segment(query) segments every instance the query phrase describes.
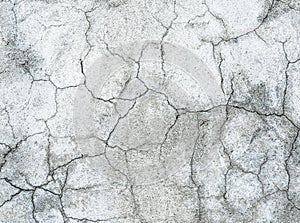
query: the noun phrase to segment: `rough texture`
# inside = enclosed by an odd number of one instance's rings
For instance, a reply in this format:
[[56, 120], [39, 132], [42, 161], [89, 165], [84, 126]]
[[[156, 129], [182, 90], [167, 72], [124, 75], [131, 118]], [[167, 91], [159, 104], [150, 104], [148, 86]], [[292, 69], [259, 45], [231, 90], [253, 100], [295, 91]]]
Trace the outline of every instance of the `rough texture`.
[[1, 0], [0, 5], [0, 223], [84, 223], [99, 222], [122, 223], [170, 222], [203, 223], [261, 223], [300, 223], [300, 0], [147, 0], [143, 1], [131, 0], [48, 0]]

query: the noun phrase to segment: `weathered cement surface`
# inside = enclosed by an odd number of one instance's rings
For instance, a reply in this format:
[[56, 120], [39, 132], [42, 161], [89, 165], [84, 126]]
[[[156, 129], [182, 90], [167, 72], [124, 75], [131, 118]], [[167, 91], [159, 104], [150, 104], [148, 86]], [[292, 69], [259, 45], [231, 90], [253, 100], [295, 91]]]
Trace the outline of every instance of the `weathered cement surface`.
[[0, 223], [88, 223], [92, 222], [133, 223], [146, 222], [167, 223], [244, 223], [295, 223], [300, 222], [300, 2], [296, 0], [121, 0], [44, 0], [1, 0], [0, 5]]

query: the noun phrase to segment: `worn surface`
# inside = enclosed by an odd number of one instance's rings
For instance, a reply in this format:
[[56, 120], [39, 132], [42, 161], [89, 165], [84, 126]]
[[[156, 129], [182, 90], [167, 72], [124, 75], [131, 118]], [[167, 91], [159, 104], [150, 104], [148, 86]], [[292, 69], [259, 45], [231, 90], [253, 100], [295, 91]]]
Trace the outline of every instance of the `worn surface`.
[[92, 222], [133, 223], [145, 222], [216, 223], [262, 222], [269, 223], [300, 223], [300, 0], [295, 0], [129, 0], [44, 0], [1, 0], [0, 5], [0, 223], [88, 223]]

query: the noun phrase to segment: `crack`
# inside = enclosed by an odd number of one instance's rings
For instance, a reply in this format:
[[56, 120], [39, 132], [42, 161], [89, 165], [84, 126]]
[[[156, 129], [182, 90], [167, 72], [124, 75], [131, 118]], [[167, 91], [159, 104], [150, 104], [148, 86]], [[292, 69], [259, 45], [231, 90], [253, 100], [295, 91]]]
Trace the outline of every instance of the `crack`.
[[63, 195], [63, 191], [64, 191], [66, 186], [69, 173], [69, 168], [67, 167], [65, 175], [65, 178], [61, 186], [61, 192], [60, 197], [61, 199]]
[[[54, 172], [61, 168], [67, 168], [66, 172], [66, 176], [62, 185], [61, 186], [61, 193], [59, 194], [47, 189], [40, 187], [44, 190], [58, 196], [61, 204], [60, 210], [65, 222], [68, 219], [83, 221], [97, 222], [108, 221], [110, 222], [116, 220], [125, 219], [128, 217], [116, 217], [105, 219], [100, 219], [94, 220], [86, 218], [81, 218], [68, 217], [65, 212], [62, 200], [63, 193], [66, 189], [69, 167], [69, 165], [77, 160], [87, 157], [89, 157], [82, 154], [79, 156], [51, 170], [50, 165], [50, 141], [51, 133], [47, 123], [48, 120], [56, 116], [58, 107], [57, 98], [57, 93], [59, 89], [61, 90], [73, 87], [84, 85], [91, 94], [93, 98], [106, 102], [113, 103], [112, 100], [123, 100], [134, 101], [134, 103], [124, 116], [120, 116], [109, 135], [105, 141], [106, 145], [104, 155], [109, 164], [115, 171], [119, 172], [126, 177], [129, 189], [133, 200], [134, 208], [134, 215], [139, 216], [140, 208], [134, 193], [134, 186], [127, 175], [115, 167], [113, 165], [106, 155], [106, 148], [109, 147], [109, 141], [120, 121], [127, 116], [137, 103], [137, 99], [145, 95], [149, 90], [160, 94], [164, 96], [169, 104], [176, 112], [176, 116], [174, 121], [168, 129], [161, 144], [165, 143], [172, 129], [176, 124], [180, 115], [178, 112], [181, 109], [177, 109], [170, 101], [167, 94], [151, 89], [139, 78], [140, 66], [141, 59], [143, 54], [143, 49], [137, 62], [133, 60], [138, 66], [137, 77], [144, 85], [147, 89], [142, 95], [134, 99], [118, 98], [113, 98], [106, 100], [95, 97], [93, 93], [86, 85], [86, 76], [84, 70], [84, 62], [93, 47], [88, 36], [91, 30], [91, 22], [88, 14], [96, 9], [94, 8], [90, 11], [83, 12], [87, 23], [87, 28], [85, 32], [85, 37], [88, 47], [87, 53], [79, 60], [80, 64], [80, 70], [84, 78], [83, 84], [59, 88], [50, 80], [35, 80], [34, 76], [28, 71], [30, 76], [32, 77], [32, 83], [35, 81], [48, 81], [55, 86], [55, 101], [56, 111], [50, 118], [45, 121], [46, 127], [48, 131], [47, 161], [49, 172], [54, 182], [53, 176]], [[224, 176], [224, 192], [223, 197], [226, 201], [227, 187], [227, 179], [229, 171], [234, 167], [239, 168], [242, 172], [254, 174], [253, 172], [246, 171], [233, 163], [230, 154], [222, 141], [221, 135], [224, 131], [224, 127], [229, 118], [229, 109], [234, 108], [248, 112], [254, 113], [260, 116], [269, 116], [284, 117], [298, 129], [296, 137], [293, 142], [288, 158], [285, 161], [285, 166], [288, 177], [288, 188], [286, 192], [288, 199], [291, 199], [288, 194], [290, 181], [290, 175], [288, 167], [288, 163], [290, 158], [300, 131], [298, 126], [291, 121], [285, 114], [286, 93], [288, 89], [288, 75], [287, 71], [291, 62], [288, 59], [283, 42], [283, 47], [288, 63], [285, 72], [286, 77], [282, 109], [283, 110], [282, 114], [266, 114], [253, 110], [249, 110], [240, 106], [230, 104], [234, 93], [233, 77], [231, 81], [231, 92], [226, 104], [215, 106], [206, 110], [196, 111], [189, 111], [186, 109], [182, 109], [186, 112], [197, 113], [206, 112], [219, 107], [226, 107], [226, 118], [220, 130], [220, 139], [224, 152], [227, 156], [229, 160], [229, 166]], [[216, 44], [213, 43], [213, 49], [222, 42], [230, 41], [232, 39], [236, 39], [253, 32], [263, 41], [266, 42], [257, 32], [260, 27], [267, 19], [274, 5], [274, 0], [273, 0], [267, 12], [260, 25], [253, 30], [239, 36], [229, 39], [226, 24], [223, 19], [212, 13], [206, 4], [209, 13], [223, 24], [227, 38], [222, 40]], [[190, 161], [191, 173], [190, 178], [197, 189], [197, 193], [199, 204], [198, 216], [200, 222], [201, 219], [201, 206], [200, 185], [197, 184], [194, 174], [193, 163], [196, 150], [196, 144], [200, 136], [199, 118], [197, 115], [198, 125], [198, 136], [196, 140], [192, 156]], [[164, 76], [166, 78], [164, 41], [178, 16], [175, 10], [176, 0], [174, 3], [174, 11], [176, 16], [167, 27], [161, 23], [166, 30], [163, 34], [160, 43], [161, 67]], [[33, 219], [38, 222], [35, 215], [36, 207], [34, 201], [34, 196], [36, 189], [41, 186], [33, 186], [35, 189], [24, 189], [12, 184], [10, 180], [6, 179], [13, 187], [18, 189], [19, 191], [11, 196], [9, 200], [4, 202], [0, 206], [1, 207], [23, 191], [32, 191], [32, 204], [33, 208], [32, 215]], [[220, 61], [218, 66], [221, 77], [221, 88], [224, 95], [225, 95], [224, 84], [224, 78], [222, 72], [222, 65], [224, 59], [220, 53]], [[24, 139], [19, 141], [14, 148], [8, 146], [10, 149], [8, 153], [4, 154], [5, 163], [1, 165], [0, 170], [5, 164], [7, 155], [12, 152], [16, 151], [21, 144], [28, 139]], [[111, 55], [120, 57], [122, 60], [127, 61], [122, 55], [112, 52], [107, 43], [103, 41], [106, 46], [106, 49]], [[258, 174], [255, 174], [262, 185], [262, 189], [264, 194], [264, 188], [259, 176], [263, 166], [269, 158], [267, 157], [260, 165]], [[10, 117], [8, 112], [5, 107], [8, 118], [8, 122], [11, 128], [14, 137], [15, 139], [15, 135], [13, 127], [10, 122]], [[17, 17], [13, 7], [12, 11], [13, 11], [17, 28]]]
[[90, 19], [88, 14], [93, 12], [94, 11], [98, 8], [100, 7], [100, 5], [98, 6], [94, 6], [89, 10], [85, 11], [81, 9], [79, 9], [75, 7], [72, 8], [76, 8], [74, 9], [78, 10], [84, 14], [85, 19], [87, 23], [87, 27], [84, 34], [85, 36], [85, 40], [88, 46], [87, 52], [85, 53], [83, 57], [79, 59], [81, 68], [81, 74], [82, 74], [84, 78], [84, 82], [83, 85], [90, 91], [87, 87], [86, 84], [86, 76], [84, 72], [83, 65], [85, 59], [87, 58], [91, 51], [93, 46], [91, 42], [90, 41], [88, 36], [90, 31], [92, 27]]
[[162, 147], [165, 143], [168, 137], [168, 136], [172, 129], [176, 124], [178, 120], [180, 115], [176, 109], [176, 114], [175, 118], [173, 122], [168, 128], [165, 134], [164, 135], [163, 141], [160, 144], [160, 145], [159, 159], [161, 159], [162, 153]]
[[[135, 106], [137, 102], [137, 99], [143, 96], [142, 94], [141, 96], [136, 99], [134, 99], [134, 103], [133, 104], [127, 112], [127, 113], [122, 116], [120, 116], [113, 128], [110, 132], [108, 137], [105, 141], [106, 146], [104, 155], [110, 166], [116, 171], [122, 174], [127, 179], [128, 189], [130, 192], [133, 200], [134, 206], [134, 215], [138, 217], [142, 222], [147, 222], [139, 215], [140, 209], [139, 211], [139, 206], [136, 201], [133, 189], [134, 185], [131, 181], [129, 177], [122, 171], [114, 167], [112, 163], [110, 161], [106, 154], [107, 147], [113, 148], [117, 147], [115, 146], [111, 147], [109, 144], [109, 141], [111, 137], [118, 125], [121, 119], [125, 118]], [[144, 85], [147, 89], [144, 94], [145, 94], [149, 91], [153, 91], [153, 92], [164, 96], [167, 101], [168, 105], [172, 107], [176, 112], [176, 116], [174, 121], [170, 127], [169, 126], [168, 130], [165, 135], [163, 143], [165, 142], [171, 129], [174, 127], [179, 117], [178, 111], [177, 110], [170, 102], [167, 96], [167, 95], [164, 94], [151, 89], [141, 80], [138, 78]], [[142, 52], [141, 53], [140, 57], [141, 59]], [[126, 159], [127, 163], [128, 165], [128, 159], [127, 161]], [[140, 60], [140, 59], [139, 59], [138, 64]]]
[[92, 45], [89, 40], [88, 35], [89, 32], [91, 28], [91, 23], [89, 19], [88, 13], [94, 12], [93, 11], [97, 8], [92, 8], [92, 9], [88, 11], [84, 11], [81, 9], [78, 10], [82, 11], [85, 17], [85, 19], [87, 23], [87, 28], [84, 34], [85, 35], [85, 39], [88, 46], [88, 49], [85, 55], [84, 55], [82, 60], [86, 60], [85, 59], [89, 54], [92, 48]]
[[148, 89], [153, 92], [161, 95], [164, 96], [169, 106], [173, 108], [176, 112], [177, 113], [179, 112], [177, 111], [181, 109], [176, 108], [175, 105], [172, 104], [169, 99], [167, 95], [165, 93], [149, 88]]
[[80, 71], [81, 69], [81, 73], [84, 77], [84, 80], [83, 85], [87, 86], [86, 85], [86, 76], [84, 70], [83, 64], [83, 60], [81, 58], [80, 60], [80, 69], [81, 67]]
[[[229, 37], [226, 29], [225, 28], [226, 32], [227, 38], [224, 38], [220, 37], [221, 39], [220, 41], [215, 44], [216, 43], [210, 42], [215, 46], [219, 46], [221, 43], [226, 42], [230, 42], [232, 40], [236, 40], [244, 36], [246, 36], [254, 32], [261, 40], [265, 42], [257, 33], [257, 30], [266, 22], [269, 17], [270, 13], [271, 13], [273, 8], [277, 1], [273, 0], [272, 1], [265, 15], [262, 19], [260, 23], [253, 29], [244, 33], [233, 37]], [[219, 19], [224, 22], [222, 23], [226, 25], [223, 19], [219, 18]], [[213, 13], [212, 15], [215, 17]], [[208, 7], [207, 4], [206, 6]], [[218, 18], [217, 16], [216, 18]]]
[[138, 67], [137, 69], [136, 78], [141, 81], [144, 85], [145, 87], [145, 83], [140, 80], [139, 76], [141, 65], [141, 60], [143, 56], [144, 50], [146, 49], [147, 45], [146, 43], [145, 46], [144, 44], [141, 50], [140, 55], [138, 59], [138, 61], [135, 61]]
[[[206, 6], [207, 10], [209, 13], [210, 14], [219, 21], [220, 21], [225, 31], [225, 35], [227, 39], [229, 35], [228, 36], [228, 31], [227, 26], [224, 20], [220, 17], [214, 14], [210, 9], [206, 1], [207, 0], [204, 0], [203, 4]], [[220, 36], [221, 40], [221, 42], [223, 38], [221, 37]], [[219, 44], [218, 42], [217, 45]]]
[[141, 222], [145, 223], [147, 222], [140, 214], [140, 206], [136, 200], [136, 198], [134, 192], [134, 187], [133, 189], [134, 185], [132, 184], [131, 183], [129, 190], [131, 194], [133, 201], [134, 209], [133, 214], [139, 218]]
[[258, 173], [256, 174], [257, 178], [261, 185], [262, 193], [265, 194], [265, 190], [264, 185], [260, 177], [261, 172], [262, 170], [262, 168], [268, 161], [269, 158], [266, 153], [265, 156], [264, 161], [260, 164]]
[[11, 10], [13, 14], [15, 25], [15, 32], [13, 36], [13, 40], [14, 38], [13, 42], [15, 42], [17, 40], [18, 34], [18, 22], [17, 15], [15, 10], [15, 6], [19, 3], [14, 2], [13, 4], [12, 0], [9, 0], [9, 2], [13, 5], [11, 9]]
[[46, 121], [45, 120], [45, 125], [47, 129], [48, 133], [47, 136], [47, 142], [48, 144], [46, 150], [47, 156], [46, 161], [47, 159], [48, 172], [48, 176], [51, 176], [52, 180], [54, 180], [53, 175], [51, 175], [51, 165], [50, 161], [51, 153], [51, 144], [50, 139], [51, 135], [49, 126], [48, 126]]
[[285, 48], [285, 45], [288, 40], [287, 40], [283, 42], [279, 42], [282, 43], [282, 48], [285, 56], [286, 62], [287, 60], [287, 64], [285, 68], [285, 85], [283, 94], [282, 105], [282, 114], [285, 115], [286, 111], [285, 113], [286, 99], [286, 94], [287, 94], [289, 78], [288, 71], [290, 64], [293, 64], [298, 62], [299, 60], [300, 62], [300, 58], [296, 60], [292, 61], [291, 62], [288, 58], [288, 55]]
[[66, 167], [67, 167], [72, 163], [77, 160], [88, 157], [89, 156], [81, 154], [80, 156], [76, 157], [65, 163], [56, 167], [50, 171], [50, 175], [52, 175], [53, 177], [54, 172], [59, 169]]
[[109, 45], [105, 40], [105, 34], [102, 40], [102, 41], [105, 45], [107, 51], [110, 55], [119, 57], [119, 58], [123, 60], [123, 61], [128, 63], [129, 62], [136, 62], [131, 58], [128, 59], [130, 60], [125, 59], [124, 56], [121, 55], [121, 54], [114, 52], [110, 49]]
[[275, 116], [276, 117], [283, 117], [287, 119], [295, 128], [300, 129], [300, 127], [295, 124], [289, 117], [284, 114], [270, 113], [262, 113], [258, 111], [254, 110], [251, 110], [241, 106], [233, 105], [228, 105], [229, 107], [237, 109], [246, 111], [247, 112], [256, 114], [260, 116], [269, 117]]
[[68, 166], [65, 173], [65, 178], [63, 184], [59, 186], [61, 187], [60, 190], [59, 198], [60, 204], [60, 213], [62, 214], [64, 222], [67, 222], [68, 218], [65, 212], [62, 200], [64, 190], [66, 185], [69, 171]]
[[8, 125], [9, 125], [14, 139], [16, 139], [16, 137], [13, 126], [11, 123], [11, 118], [9, 112], [5, 106], [4, 110], [7, 116], [8, 120]]
[[38, 223], [40, 222], [36, 219], [35, 213], [36, 209], [36, 208], [34, 200], [34, 195], [36, 190], [35, 189], [32, 193], [31, 200], [33, 208], [32, 211], [32, 216], [35, 222]]
[[240, 170], [245, 173], [250, 173], [256, 175], [259, 182], [260, 182], [262, 188], [262, 192], [264, 195], [264, 185], [260, 178], [260, 174], [262, 169], [262, 166], [268, 161], [268, 157], [267, 154], [264, 160], [260, 165], [259, 170], [257, 174], [250, 171], [246, 171], [242, 168], [237, 165], [233, 163], [229, 153], [228, 153], [226, 148], [221, 138], [222, 132], [224, 131], [224, 127], [228, 119], [228, 108], [233, 108], [246, 111], [247, 112], [254, 113], [260, 116], [268, 116], [285, 117], [297, 130], [297, 134], [292, 144], [292, 148], [287, 159], [285, 161], [285, 165], [286, 171], [288, 175], [288, 188], [286, 192], [289, 201], [291, 201], [291, 198], [289, 198], [288, 190], [289, 188], [290, 180], [290, 176], [288, 168], [288, 162], [292, 154], [292, 152], [295, 147], [295, 143], [299, 135], [300, 129], [297, 125], [290, 120], [286, 115], [282, 114], [279, 114], [281, 115], [275, 113], [271, 114], [266, 114], [253, 110], [249, 110], [243, 107], [238, 106], [234, 105], [230, 105], [230, 101], [232, 96], [234, 92], [233, 83], [233, 78], [231, 81], [231, 93], [225, 106], [226, 110], [226, 119], [223, 124], [221, 128], [221, 132], [220, 137], [219, 139], [224, 149], [224, 152], [227, 156], [229, 160], [229, 167], [226, 172], [225, 175], [225, 184], [224, 186], [225, 188], [223, 196], [226, 201], [227, 187], [227, 176], [230, 170], [234, 167], [238, 168]]
[[[106, 160], [109, 166], [115, 171], [119, 173], [123, 176], [125, 177], [127, 183], [126, 185], [126, 189], [128, 189], [131, 194], [131, 195], [133, 199], [135, 209], [137, 206], [135, 202], [135, 198], [134, 196], [132, 186], [133, 188], [133, 184], [130, 179], [127, 175], [126, 173], [125, 173], [121, 170], [114, 166], [109, 158], [108, 159], [107, 152], [107, 148], [113, 148], [111, 149], [117, 148], [124, 152], [125, 152], [124, 150], [117, 146], [114, 146], [112, 147], [107, 144], [105, 148], [104, 157]], [[127, 164], [127, 160], [126, 158], [126, 162]], [[94, 185], [97, 186], [99, 185]]]
[[135, 106], [137, 102], [136, 99], [132, 105], [124, 115], [119, 117], [113, 128], [110, 132], [106, 140], [105, 141], [105, 142], [107, 146], [112, 135], [116, 129], [120, 121], [126, 117]]
[[42, 187], [45, 186], [50, 182], [48, 182], [46, 183], [41, 185], [35, 186], [31, 184], [25, 178], [26, 184], [28, 184], [31, 188], [32, 186], [32, 189], [28, 189], [22, 188], [16, 185], [11, 182], [12, 180], [5, 178], [0, 178], [0, 179], [4, 180], [13, 187], [19, 190], [18, 191], [10, 197], [10, 199], [1, 204], [0, 207], [1, 207], [6, 203], [10, 201], [15, 197], [21, 193], [22, 192], [31, 192], [31, 202], [33, 207], [32, 212], [32, 217], [34, 220], [34, 221], [38, 223], [39, 222], [36, 218], [35, 214], [36, 210], [36, 206], [34, 200], [35, 193], [37, 189], [40, 189], [50, 193], [54, 195], [59, 197], [60, 200], [61, 198], [61, 194], [58, 194], [52, 191]]
[[77, 218], [69, 216], [67, 216], [68, 219], [77, 220], [75, 221], [94, 222], [112, 222], [112, 220], [125, 220], [129, 218], [127, 217], [113, 217], [105, 219], [98, 219], [94, 220], [89, 218]]
[[194, 16], [194, 17], [188, 20], [187, 24], [191, 26], [195, 25], [194, 24], [193, 21], [194, 21], [198, 18], [202, 19], [207, 13], [209, 11], [205, 11], [203, 14]]
[[257, 30], [254, 30], [254, 32], [258, 38], [264, 42], [266, 44], [268, 44], [266, 40], [264, 40], [262, 36], [259, 34], [258, 34]]
[[[116, 104], [112, 101], [118, 99], [122, 100], [126, 100], [131, 101], [135, 100], [141, 96], [141, 95], [134, 99], [130, 99], [114, 97], [107, 99], [105, 99], [95, 96], [92, 90], [88, 88], [87, 84], [87, 80], [86, 75], [84, 71], [84, 60], [80, 59], [80, 67], [81, 72], [84, 77], [84, 80], [82, 85], [84, 85], [84, 86], [88, 91], [94, 99], [99, 100], [105, 102], [106, 102], [110, 103], [114, 105]], [[108, 44], [102, 40], [106, 46], [107, 51], [113, 56], [117, 56], [121, 58], [124, 62], [128, 62], [124, 57], [119, 54], [112, 52], [109, 48]], [[139, 61], [137, 62], [130, 58], [133, 62], [138, 63], [138, 67], [139, 65]], [[145, 91], [142, 95], [146, 94], [146, 92]], [[126, 84], [131, 80], [129, 79], [127, 83]]]
[[227, 95], [225, 94], [224, 85], [224, 79], [221, 67], [222, 67], [222, 64], [224, 60], [221, 54], [221, 53], [219, 54], [220, 60], [220, 61], [218, 65], [218, 69], [220, 74], [221, 82], [221, 88], [224, 95]]
[[[47, 189], [42, 186], [43, 187], [37, 187], [40, 189], [46, 192], [52, 193], [51, 194], [59, 197], [61, 195], [58, 193], [56, 193], [51, 190]], [[54, 179], [53, 181], [55, 181]], [[45, 186], [47, 186], [46, 184]], [[50, 182], [49, 181], [49, 183], [50, 183]]]
[[35, 133], [31, 135], [29, 135], [17, 142], [15, 146], [12, 147], [8, 145], [4, 144], [6, 146], [10, 149], [9, 150], [3, 154], [3, 156], [4, 162], [1, 164], [0, 169], [0, 173], [2, 170], [3, 166], [5, 166], [6, 162], [7, 162], [6, 157], [10, 154], [15, 152], [23, 142], [25, 142], [31, 137], [41, 134], [45, 133], [43, 132], [37, 132], [39, 133]]
[[227, 194], [227, 177], [229, 172], [233, 167], [233, 163], [230, 155], [228, 151], [228, 150], [224, 144], [224, 143], [222, 139], [222, 135], [224, 134], [224, 129], [226, 124], [229, 119], [229, 104], [233, 94], [234, 94], [234, 87], [233, 82], [234, 78], [232, 78], [231, 81], [231, 92], [228, 98], [225, 108], [226, 117], [220, 128], [219, 140], [223, 148], [223, 151], [224, 153], [227, 157], [229, 161], [229, 166], [227, 169], [227, 170], [224, 175], [224, 190], [223, 197], [226, 202], [227, 198], [226, 196]]
[[[64, 26], [68, 25], [67, 24], [66, 22], [61, 24], [52, 24], [48, 25], [48, 26], [44, 24], [38, 19], [36, 20], [44, 29], [44, 31], [43, 36], [47, 30], [52, 28], [53, 27], [58, 28]], [[38, 16], [43, 17], [38, 13], [35, 14], [40, 15]], [[41, 40], [43, 40], [43, 37], [41, 37]]]
[[[107, 156], [107, 147], [112, 148], [116, 148], [114, 147], [110, 147], [108, 144], [105, 148], [105, 151], [104, 156], [108, 163], [111, 168], [115, 171], [119, 173], [123, 176], [125, 177], [127, 183], [126, 184], [126, 188], [129, 191], [132, 198], [133, 206], [133, 215], [140, 219], [142, 223], [143, 222], [146, 222], [144, 218], [140, 215], [140, 207], [136, 200], [136, 198], [134, 192], [134, 184], [127, 175], [122, 171], [114, 166], [110, 160]], [[128, 162], [126, 153], [125, 151], [125, 157], [126, 163], [128, 166]], [[120, 149], [123, 151], [121, 148]]]
[[285, 109], [286, 99], [286, 95], [288, 88], [288, 71], [287, 73], [290, 63], [290, 61], [288, 59], [287, 53], [285, 49], [285, 42], [282, 42], [282, 46], [285, 57], [287, 61], [287, 64], [285, 70], [285, 86], [283, 94], [282, 105], [282, 114], [285, 114]]
[[295, 145], [300, 133], [300, 129], [298, 129], [296, 133], [295, 138], [293, 140], [290, 151], [289, 150], [289, 154], [286, 160], [285, 161], [285, 169], [288, 176], [287, 188], [286, 193], [287, 199], [292, 202], [292, 200], [289, 195], [290, 184], [291, 178], [290, 173], [288, 168], [289, 164], [288, 164], [293, 152], [296, 148], [296, 146]]
[[291, 5], [292, 1], [286, 2], [282, 0], [275, 0], [285, 5], [291, 9], [296, 11], [298, 12], [300, 11], [292, 6]]
[[34, 189], [30, 189], [22, 188], [12, 183], [12, 180], [9, 179], [5, 177], [4, 178], [0, 178], [0, 179], [4, 180], [13, 187], [19, 190], [24, 191], [30, 192], [34, 191]]
[[0, 205], [0, 209], [2, 207], [7, 203], [13, 200], [14, 198], [15, 197], [21, 193], [22, 191], [23, 190], [18, 190], [16, 193], [12, 194], [8, 200], [6, 200], [1, 204]]
[[163, 43], [165, 38], [166, 38], [169, 33], [170, 29], [172, 28], [173, 24], [178, 17], [178, 15], [176, 11], [176, 0], [174, 0], [173, 11], [173, 12], [175, 15], [175, 17], [173, 18], [168, 26], [166, 26], [159, 21], [156, 17], [154, 17], [166, 30], [163, 34], [160, 41], [160, 47], [161, 65], [161, 69], [163, 72], [164, 77], [166, 77], [165, 64], [165, 54], [164, 47]]
[[208, 122], [209, 121], [202, 121], [201, 125], [200, 122], [200, 120], [198, 114], [197, 115], [197, 137], [195, 140], [192, 155], [190, 161], [190, 178], [197, 191], [198, 205], [198, 220], [201, 221], [201, 198], [202, 198], [200, 194], [200, 189], [201, 185], [198, 185], [194, 176], [194, 167], [193, 169], [194, 163], [194, 158], [197, 146], [198, 141], [200, 138], [200, 126], [201, 126]]

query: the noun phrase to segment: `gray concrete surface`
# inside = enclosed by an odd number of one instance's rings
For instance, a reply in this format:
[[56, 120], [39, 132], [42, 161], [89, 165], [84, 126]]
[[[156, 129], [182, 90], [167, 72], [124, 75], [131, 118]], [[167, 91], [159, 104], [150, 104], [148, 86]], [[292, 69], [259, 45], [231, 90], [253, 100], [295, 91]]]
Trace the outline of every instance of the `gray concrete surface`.
[[176, 223], [300, 223], [300, 0], [71, 0], [7, 0], [0, 3], [0, 223], [85, 223], [98, 222], [121, 223]]

